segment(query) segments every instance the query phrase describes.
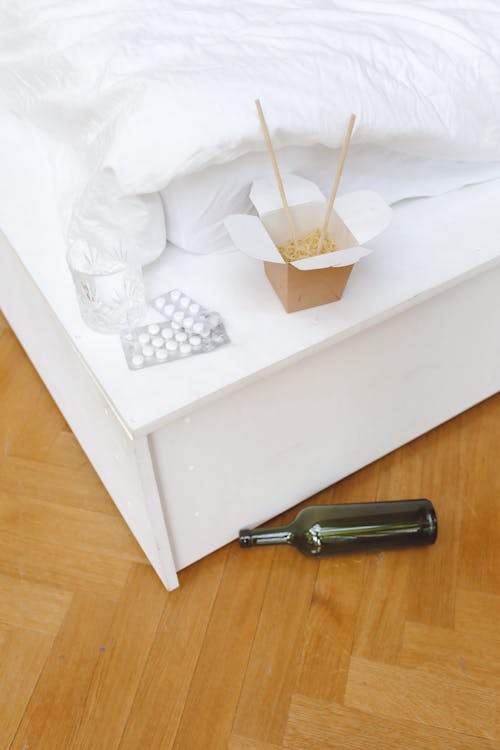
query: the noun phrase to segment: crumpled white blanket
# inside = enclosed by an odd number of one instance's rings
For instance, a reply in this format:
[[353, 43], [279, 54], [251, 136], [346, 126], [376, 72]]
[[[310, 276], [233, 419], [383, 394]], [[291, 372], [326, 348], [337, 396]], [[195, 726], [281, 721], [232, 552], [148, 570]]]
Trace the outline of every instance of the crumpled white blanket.
[[[213, 0], [0, 0], [0, 107], [34, 128], [50, 163], [57, 207], [65, 234], [96, 233], [103, 224], [126, 233], [130, 243], [163, 242], [158, 197], [137, 198], [164, 188], [171, 180], [264, 148], [253, 101], [261, 97], [276, 147], [321, 144], [335, 148], [341, 143], [348, 114], [354, 111], [359, 118], [353, 142], [381, 146], [420, 156], [477, 162], [500, 159], [500, 6], [496, 0], [421, 0], [410, 2], [397, 0]], [[23, 221], [23, 211], [0, 214], [2, 225]], [[11, 175], [0, 172], [4, 191]], [[2, 120], [0, 116], [0, 158], [2, 154]]]

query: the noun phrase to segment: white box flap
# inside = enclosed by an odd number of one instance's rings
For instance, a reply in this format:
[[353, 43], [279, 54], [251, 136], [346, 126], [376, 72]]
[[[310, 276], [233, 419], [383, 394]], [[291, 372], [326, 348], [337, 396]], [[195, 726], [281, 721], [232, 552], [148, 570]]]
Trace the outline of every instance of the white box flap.
[[232, 240], [236, 247], [248, 255], [255, 258], [265, 261], [283, 263], [283, 260], [273, 241], [266, 230], [259, 217], [251, 215], [229, 215], [224, 221], [225, 226]]
[[392, 210], [378, 193], [363, 190], [349, 193], [341, 196], [336, 199], [334, 206], [336, 212], [347, 226], [360, 244], [370, 240], [383, 231], [389, 224], [392, 218]]
[[[352, 265], [373, 251], [363, 246], [364, 242], [376, 236], [387, 227], [392, 217], [392, 210], [376, 192], [362, 190], [349, 193], [337, 199], [329, 221], [328, 236], [334, 239], [338, 251], [295, 261], [291, 264], [299, 270], [311, 270]], [[290, 228], [281, 201], [278, 188], [269, 180], [264, 179], [253, 182], [250, 196], [260, 215], [234, 215], [227, 217], [224, 223], [236, 247], [251, 257], [273, 263], [285, 263], [277, 247], [290, 239]], [[297, 237], [302, 237], [322, 226], [326, 208], [326, 202], [319, 188], [311, 181], [293, 174], [285, 176], [285, 189], [289, 198]]]
[[335, 251], [331, 253], [319, 255], [290, 263], [299, 270], [310, 270], [333, 267], [341, 267], [354, 264], [361, 258], [366, 256], [373, 251], [366, 247], [352, 247], [347, 249]]

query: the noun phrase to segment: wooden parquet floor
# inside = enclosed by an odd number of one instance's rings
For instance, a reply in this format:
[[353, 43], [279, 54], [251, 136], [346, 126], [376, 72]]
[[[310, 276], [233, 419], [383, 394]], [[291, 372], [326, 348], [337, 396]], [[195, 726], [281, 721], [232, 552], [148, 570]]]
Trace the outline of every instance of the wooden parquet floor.
[[[0, 318], [0, 744], [2, 750], [325, 750], [492, 750], [500, 747], [500, 396], [494, 397], [310, 499], [310, 504], [427, 496], [435, 502], [439, 520], [439, 538], [435, 547], [321, 561], [308, 560], [287, 547], [243, 551], [234, 542], [180, 573], [181, 588], [169, 594], [161, 586], [4, 319]], [[280, 522], [293, 518], [293, 510], [280, 517]]]

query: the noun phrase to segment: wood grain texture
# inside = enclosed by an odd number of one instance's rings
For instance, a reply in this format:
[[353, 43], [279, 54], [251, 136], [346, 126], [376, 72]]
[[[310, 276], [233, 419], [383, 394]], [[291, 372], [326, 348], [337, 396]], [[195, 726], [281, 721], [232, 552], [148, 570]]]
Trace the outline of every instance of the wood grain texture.
[[[359, 611], [353, 628], [354, 634], [352, 653], [361, 656], [390, 663], [397, 661], [406, 614], [410, 587], [410, 577], [413, 571], [432, 550], [427, 548], [422, 556], [422, 550], [403, 550], [397, 553], [397, 561], [391, 552], [383, 552], [365, 557], [365, 573]], [[398, 498], [402, 499], [421, 496], [421, 481], [424, 457], [426, 452], [426, 442], [425, 438], [419, 443], [412, 443], [379, 461], [378, 478], [374, 499], [380, 501]]]
[[470, 590], [458, 589], [456, 599], [456, 629], [460, 632], [464, 632], [479, 638], [491, 638], [500, 639], [500, 596]]
[[477, 633], [460, 632], [453, 630], [428, 626], [421, 623], [407, 622], [405, 627], [400, 662], [402, 666], [417, 669], [426, 669], [437, 674], [461, 677], [465, 675], [477, 684], [500, 689], [500, 669], [497, 673], [492, 668], [492, 664], [500, 666], [500, 631], [497, 640], [493, 637], [478, 637]]
[[303, 559], [289, 548], [280, 548], [275, 550], [273, 563], [253, 641], [234, 723], [234, 731], [239, 734], [256, 738], [263, 741], [277, 743], [281, 741], [287, 721], [288, 707], [298, 672], [300, 655], [307, 615], [309, 611], [318, 568], [314, 560]]
[[3, 492], [19, 495], [86, 510], [106, 513], [112, 516], [118, 516], [119, 514], [111, 499], [88, 463], [79, 470], [53, 464], [7, 456], [0, 466], [0, 486]]
[[133, 565], [102, 646], [102, 654], [92, 675], [81, 718], [70, 746], [82, 750], [91, 747], [113, 748], [117, 746], [122, 735], [145, 664], [154, 638], [165, 600], [163, 587], [150, 566]]
[[262, 742], [262, 741], [247, 738], [232, 734], [230, 740], [228, 747], [228, 750], [282, 750], [282, 746]]
[[100, 549], [103, 554], [139, 562], [143, 561], [143, 554], [129, 529], [124, 526], [120, 518], [73, 507], [54, 507], [53, 503], [32, 499], [19, 494], [15, 497], [7, 495], [0, 496], [0, 525], [6, 526], [18, 535], [28, 540], [35, 540], [51, 544], [61, 542], [75, 550], [86, 552]]
[[496, 410], [488, 408], [489, 401], [476, 407], [471, 415], [467, 414], [467, 429], [470, 430], [472, 421], [474, 431], [481, 437], [474, 441], [467, 440], [468, 455], [464, 465], [468, 470], [463, 485], [463, 518], [460, 540], [460, 563], [458, 571], [460, 586], [470, 590], [478, 590], [488, 593], [500, 595], [500, 501], [499, 439], [499, 416]]
[[5, 748], [10, 747], [19, 723], [26, 714], [26, 708], [34, 691], [41, 671], [48, 658], [54, 637], [49, 635], [24, 629], [12, 628], [0, 625], [0, 684], [1, 688], [0, 713], [0, 747]]
[[177, 750], [193, 747], [203, 738], [204, 750], [216, 750], [227, 745], [246, 670], [268, 580], [274, 553], [273, 549], [265, 550], [259, 561], [254, 557], [250, 560], [244, 552], [233, 548], [228, 555], [214, 608], [186, 700], [180, 724], [173, 746]]
[[12, 746], [12, 750], [20, 750], [31, 747], [63, 748], [72, 746], [76, 730], [82, 720], [86, 699], [94, 672], [99, 662], [106, 658], [103, 644], [107, 642], [107, 637], [114, 610], [110, 602], [87, 594], [77, 593], [74, 597], [70, 608], [48, 656], [36, 690], [26, 710]]
[[[455, 595], [460, 557], [460, 539], [463, 503], [459, 501], [468, 472], [468, 447], [475, 445], [479, 438], [478, 429], [471, 429], [462, 415], [452, 422], [446, 423], [437, 431], [427, 434], [426, 441], [425, 465], [421, 479], [421, 490], [424, 496], [434, 499], [438, 521], [439, 544], [434, 545], [425, 556], [418, 555], [418, 549], [412, 555], [412, 578], [408, 593], [408, 605], [406, 615], [408, 619], [442, 627], [453, 627], [455, 602]], [[453, 451], [448, 436], [452, 437]], [[413, 574], [418, 566], [418, 576]]]
[[302, 695], [296, 695], [290, 707], [290, 712], [284, 746], [292, 750], [382, 750], [462, 750], [498, 750], [499, 746], [497, 742], [472, 735], [449, 731], [435, 726], [403, 719], [395, 713], [390, 718], [380, 717], [369, 712], [348, 708], [339, 704], [314, 700]]
[[353, 657], [351, 662], [344, 701], [347, 706], [390, 719], [394, 717], [454, 731], [500, 740], [500, 692], [477, 685], [464, 676], [451, 678], [447, 675], [438, 675], [375, 662]]
[[[4, 319], [0, 319], [0, 750], [224, 750], [400, 750], [500, 750], [500, 491], [497, 455], [500, 442], [500, 396], [494, 397], [299, 505], [429, 497], [438, 509], [439, 537], [435, 547], [314, 561], [288, 549], [240, 550], [234, 542], [180, 573], [181, 588], [169, 594], [163, 589]], [[297, 507], [275, 520], [283, 523], [294, 517]]]
[[74, 550], [64, 544], [47, 542], [25, 538], [9, 531], [0, 531], [0, 570], [9, 575], [56, 586], [69, 591], [82, 591], [91, 592], [109, 599], [116, 599], [120, 596], [128, 574], [128, 564], [117, 558], [104, 555], [96, 548], [93, 552]]
[[[300, 669], [295, 687], [295, 692], [305, 692], [311, 697], [342, 702], [349, 666], [359, 608], [365, 588], [364, 581], [368, 557], [362, 556], [349, 557], [320, 561], [308, 616], [302, 649]], [[352, 499], [372, 497], [376, 495], [379, 477], [378, 464], [356, 473], [332, 489], [319, 495], [318, 501], [325, 503], [343, 502], [346, 496]]]
[[227, 549], [214, 553], [205, 561], [195, 564], [181, 574], [182, 589], [177, 589], [167, 597], [165, 606], [143, 675], [138, 683], [138, 687], [119, 750], [132, 750], [142, 747], [152, 750], [166, 750], [173, 745], [193, 676], [204, 641], [218, 591], [227, 555]]
[[27, 580], [21, 577], [13, 577], [0, 574], [0, 623], [5, 625], [52, 634], [57, 632], [69, 606], [72, 597], [72, 593]]

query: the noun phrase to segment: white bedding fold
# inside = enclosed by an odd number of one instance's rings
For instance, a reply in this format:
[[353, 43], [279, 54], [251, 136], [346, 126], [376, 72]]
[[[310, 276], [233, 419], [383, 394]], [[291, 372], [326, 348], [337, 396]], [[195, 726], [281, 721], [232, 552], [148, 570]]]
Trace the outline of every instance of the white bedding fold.
[[[276, 146], [339, 146], [349, 112], [356, 112], [359, 120], [352, 143], [448, 161], [487, 162], [500, 158], [500, 7], [495, 0], [417, 0], [345, 0], [325, 1], [279, 0], [258, 2], [134, 0], [6, 0], [0, 6], [0, 105], [30, 122], [43, 139], [53, 172], [57, 204], [65, 230], [77, 198], [93, 178], [101, 186], [104, 167], [114, 176], [108, 214], [109, 224], [119, 232], [125, 197], [164, 189], [170, 181], [263, 149], [253, 99], [261, 97]], [[107, 196], [97, 190], [102, 208]], [[90, 224], [97, 221], [88, 205]], [[127, 231], [134, 235], [133, 218]], [[145, 239], [143, 223], [138, 237]]]

